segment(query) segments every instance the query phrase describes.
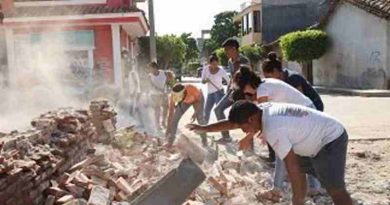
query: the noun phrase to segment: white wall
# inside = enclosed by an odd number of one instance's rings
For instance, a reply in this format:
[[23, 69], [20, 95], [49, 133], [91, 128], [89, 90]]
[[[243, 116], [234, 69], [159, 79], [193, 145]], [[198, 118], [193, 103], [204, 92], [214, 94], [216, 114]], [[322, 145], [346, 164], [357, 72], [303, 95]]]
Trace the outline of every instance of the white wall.
[[389, 46], [388, 47], [389, 23], [385, 20], [377, 17], [359, 8], [347, 3], [343, 3], [338, 8], [331, 18], [327, 26], [326, 30], [332, 41], [332, 47], [326, 55], [313, 63], [314, 83], [317, 85], [321, 85], [333, 87], [342, 87], [368, 89], [372, 88], [381, 89], [387, 89], [387, 81], [389, 74], [387, 59]]

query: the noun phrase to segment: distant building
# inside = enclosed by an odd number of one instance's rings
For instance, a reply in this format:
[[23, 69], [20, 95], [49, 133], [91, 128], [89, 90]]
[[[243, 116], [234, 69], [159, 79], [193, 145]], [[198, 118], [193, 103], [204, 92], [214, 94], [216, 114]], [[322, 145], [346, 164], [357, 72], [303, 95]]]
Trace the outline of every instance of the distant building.
[[319, 21], [320, 17], [328, 10], [328, 0], [252, 0], [241, 5], [240, 11], [234, 19], [235, 21], [240, 23], [241, 27], [242, 43], [243, 45], [258, 44], [268, 44], [279, 39], [278, 38], [287, 33], [305, 28], [314, 24]]
[[138, 9], [135, 4], [136, 0], [11, 0], [2, 0], [2, 10], [4, 17], [1, 27], [5, 34], [6, 53], [7, 69], [6, 75], [8, 79], [12, 79], [13, 74], [19, 70], [32, 65], [37, 58], [48, 61], [56, 55], [66, 55], [65, 66], [69, 66], [72, 71], [89, 78], [96, 72], [103, 73], [103, 81], [123, 87], [122, 51], [126, 50], [130, 58], [135, 58], [137, 50], [137, 37], [146, 35], [148, 31], [148, 25], [143, 11]]
[[323, 23], [324, 29], [328, 34], [332, 41], [332, 48], [321, 58], [313, 62], [314, 84], [330, 87], [352, 88], [359, 89], [390, 89], [390, 2], [387, 0], [337, 0], [328, 16]]

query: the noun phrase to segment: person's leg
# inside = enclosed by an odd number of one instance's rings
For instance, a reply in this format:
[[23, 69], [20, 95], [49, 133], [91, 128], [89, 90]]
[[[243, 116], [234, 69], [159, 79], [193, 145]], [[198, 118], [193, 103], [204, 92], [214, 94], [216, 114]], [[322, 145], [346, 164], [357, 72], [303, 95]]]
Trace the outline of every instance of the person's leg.
[[180, 120], [183, 115], [188, 109], [190, 106], [189, 104], [181, 103], [177, 105], [175, 109], [174, 114], [171, 125], [171, 130], [170, 128], [171, 133], [169, 133], [168, 140], [168, 145], [172, 145], [175, 139], [176, 134], [178, 126], [178, 124]]
[[352, 200], [349, 194], [346, 189], [345, 182], [345, 176], [346, 156], [347, 152], [348, 136], [345, 131], [339, 138], [328, 144], [323, 148], [319, 152], [316, 157], [312, 158], [312, 162], [317, 176], [322, 186], [326, 189], [328, 193], [331, 197], [335, 205], [352, 205]]
[[[196, 113], [197, 115], [197, 120], [200, 125], [203, 125], [207, 124], [205, 122], [204, 114], [203, 116], [204, 110], [203, 112], [204, 104], [204, 99], [203, 94], [200, 100], [201, 106], [200, 105], [201, 110], [198, 110], [200, 111]], [[200, 135], [201, 137], [202, 144], [203, 146], [207, 146], [207, 137], [206, 133], [204, 133]]]
[[204, 110], [205, 124], [208, 124], [210, 117], [211, 111], [215, 103], [215, 93], [209, 93], [207, 97], [205, 106]]
[[[233, 104], [229, 97], [230, 96], [229, 91], [218, 103], [215, 109], [214, 109], [216, 116], [216, 117], [218, 121], [226, 119], [226, 117], [224, 113], [225, 110]], [[228, 131], [223, 131], [225, 132], [221, 132], [222, 134], [223, 139], [227, 142], [233, 141], [232, 140], [230, 136]]]
[[275, 152], [271, 146], [267, 143], [268, 150], [269, 152], [269, 156], [268, 160], [271, 162], [274, 162], [275, 160]]
[[283, 182], [285, 181], [287, 173], [285, 166], [284, 161], [283, 161], [278, 157], [277, 156], [275, 164], [274, 181], [274, 189], [276, 189], [278, 191], [282, 191], [283, 189]]
[[168, 109], [168, 94], [164, 93], [163, 95], [162, 102], [162, 123], [163, 127], [166, 127], [167, 126], [167, 122], [165, 121], [167, 121]]

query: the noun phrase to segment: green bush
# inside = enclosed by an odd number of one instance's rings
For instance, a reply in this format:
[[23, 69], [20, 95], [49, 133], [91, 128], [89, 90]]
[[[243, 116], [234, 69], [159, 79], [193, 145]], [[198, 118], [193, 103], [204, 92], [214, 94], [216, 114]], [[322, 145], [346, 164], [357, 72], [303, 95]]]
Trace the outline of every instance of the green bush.
[[329, 40], [327, 35], [325, 32], [318, 30], [309, 30], [305, 31], [300, 31], [289, 33], [281, 37], [280, 42], [280, 46], [282, 50], [284, 56], [287, 60], [292, 61], [305, 62], [320, 58], [327, 50], [329, 46]]
[[252, 45], [254, 46], [249, 45], [245, 45], [245, 46], [240, 47], [240, 52], [249, 59], [252, 65], [251, 66], [253, 67], [258, 63], [261, 58], [262, 52], [263, 52], [262, 47], [261, 47], [257, 45]]
[[220, 64], [224, 66], [227, 66], [228, 62], [228, 58], [224, 51], [224, 48], [220, 48], [214, 51], [214, 52], [217, 56], [219, 59]]

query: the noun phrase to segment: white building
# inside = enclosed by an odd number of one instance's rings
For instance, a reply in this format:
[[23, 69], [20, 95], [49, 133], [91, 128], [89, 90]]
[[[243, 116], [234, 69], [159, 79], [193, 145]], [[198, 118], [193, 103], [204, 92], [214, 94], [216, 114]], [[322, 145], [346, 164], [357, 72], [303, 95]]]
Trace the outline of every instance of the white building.
[[332, 41], [332, 48], [321, 58], [313, 62], [314, 84], [330, 87], [335, 87], [365, 89], [390, 89], [390, 48], [390, 1], [386, 0], [339, 0], [326, 21], [325, 29]]

